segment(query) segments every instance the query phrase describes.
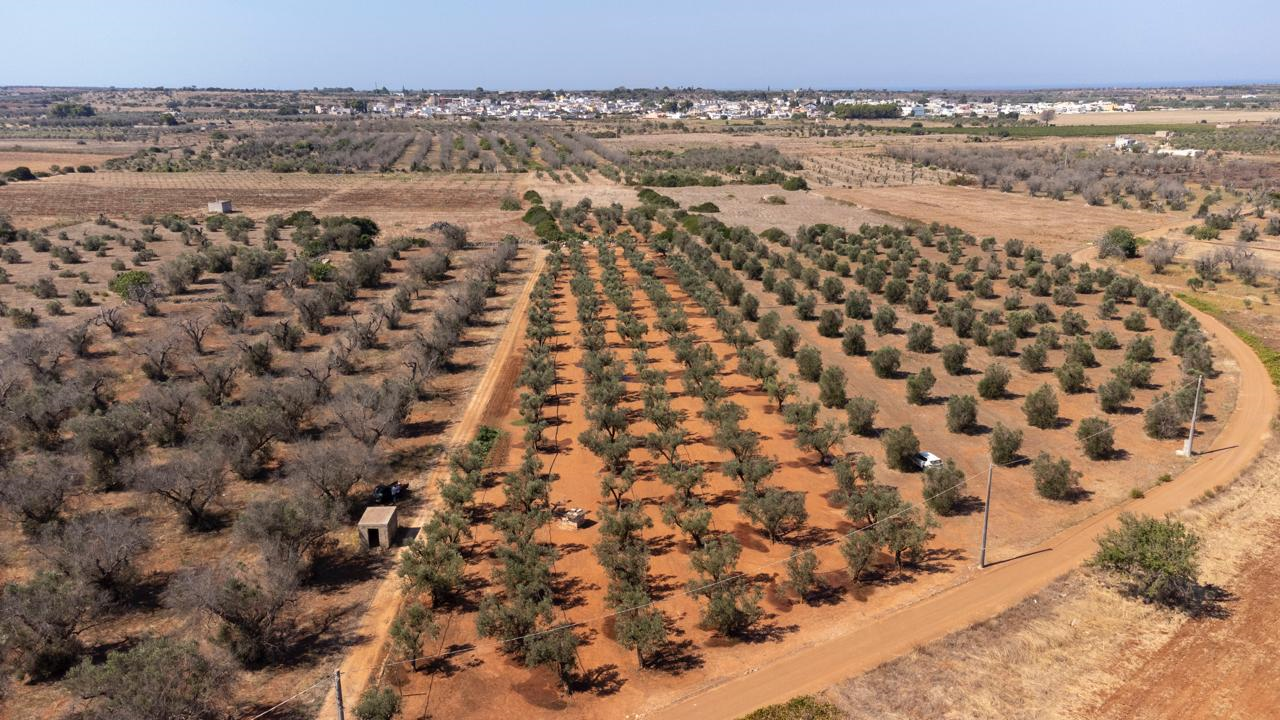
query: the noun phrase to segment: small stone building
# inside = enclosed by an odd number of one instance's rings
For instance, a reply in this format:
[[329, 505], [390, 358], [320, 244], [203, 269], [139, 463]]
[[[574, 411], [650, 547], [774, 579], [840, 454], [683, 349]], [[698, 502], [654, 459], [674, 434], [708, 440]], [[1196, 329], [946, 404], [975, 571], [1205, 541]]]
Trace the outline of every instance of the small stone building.
[[389, 548], [393, 546], [398, 528], [397, 508], [393, 506], [371, 506], [366, 509], [359, 521], [358, 528], [362, 544], [367, 548]]
[[220, 213], [224, 214], [232, 212], [232, 203], [227, 200], [216, 200], [208, 203], [208, 213]]

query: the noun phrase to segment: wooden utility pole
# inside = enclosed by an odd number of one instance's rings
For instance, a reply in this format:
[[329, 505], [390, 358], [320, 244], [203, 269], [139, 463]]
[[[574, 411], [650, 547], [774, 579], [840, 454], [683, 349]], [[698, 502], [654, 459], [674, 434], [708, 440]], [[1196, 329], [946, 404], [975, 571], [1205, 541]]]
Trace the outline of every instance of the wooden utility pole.
[[984, 514], [980, 555], [980, 568], [986, 568], [986, 562], [987, 540], [991, 502], [993, 471], [993, 465], [989, 464], [987, 480], [986, 500], [984, 504]]

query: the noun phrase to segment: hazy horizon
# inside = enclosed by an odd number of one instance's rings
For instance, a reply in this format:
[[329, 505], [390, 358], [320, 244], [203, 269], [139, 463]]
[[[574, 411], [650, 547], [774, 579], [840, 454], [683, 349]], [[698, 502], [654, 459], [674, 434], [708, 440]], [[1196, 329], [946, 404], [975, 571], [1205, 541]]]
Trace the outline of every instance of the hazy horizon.
[[0, 22], [23, 37], [50, 39], [31, 52], [18, 51], [0, 72], [0, 85], [82, 87], [215, 87], [233, 89], [308, 90], [316, 87], [529, 90], [689, 87], [730, 91], [795, 89], [921, 91], [1112, 89], [1274, 83], [1280, 62], [1280, 45], [1238, 29], [1280, 26], [1280, 5], [1256, 0], [1227, 0], [1214, 6], [1222, 22], [1206, 22], [1202, 5], [1186, 10], [1151, 0], [1116, 3], [1086, 0], [1064, 9], [993, 0], [958, 5], [931, 0], [906, 7], [800, 2], [784, 6], [714, 0], [694, 5], [655, 0], [641, 7], [602, 6], [575, 0], [538, 6], [495, 0], [459, 5], [424, 6], [399, 2], [375, 2], [354, 6], [329, 0], [278, 2], [265, 7], [241, 0], [196, 7], [149, 0], [109, 4], [75, 0], [54, 5], [9, 3], [0, 8]]

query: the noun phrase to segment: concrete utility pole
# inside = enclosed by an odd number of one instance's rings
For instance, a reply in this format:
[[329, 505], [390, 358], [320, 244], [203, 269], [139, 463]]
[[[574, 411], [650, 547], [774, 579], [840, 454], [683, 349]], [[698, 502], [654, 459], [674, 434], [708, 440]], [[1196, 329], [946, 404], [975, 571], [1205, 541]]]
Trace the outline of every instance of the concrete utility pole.
[[1197, 380], [1196, 394], [1190, 421], [1190, 428], [1188, 436], [1185, 441], [1184, 446], [1177, 454], [1187, 457], [1192, 457], [1194, 453], [1193, 448], [1193, 443], [1195, 435], [1203, 380], [1203, 375], [1200, 375]]
[[984, 506], [984, 513], [980, 557], [980, 569], [986, 567], [986, 556], [988, 531], [991, 502], [993, 471], [993, 465], [989, 464], [987, 480], [986, 500]]
[[338, 720], [345, 720], [345, 712], [341, 681], [341, 671], [335, 668], [334, 676], [337, 711], [337, 716]]

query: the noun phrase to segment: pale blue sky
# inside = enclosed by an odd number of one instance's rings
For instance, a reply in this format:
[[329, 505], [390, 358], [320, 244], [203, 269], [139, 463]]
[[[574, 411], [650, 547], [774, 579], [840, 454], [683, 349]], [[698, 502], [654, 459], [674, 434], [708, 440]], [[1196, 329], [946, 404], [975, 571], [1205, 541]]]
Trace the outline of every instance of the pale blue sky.
[[1072, 2], [985, 0], [772, 1], [567, 0], [563, 1], [470, 0], [447, 2], [296, 0], [0, 0], [0, 25], [8, 41], [0, 69], [0, 85], [197, 86], [299, 88], [319, 86], [512, 89], [695, 86], [718, 88], [948, 88], [1105, 86], [1280, 81], [1280, 0], [1076, 0]]

